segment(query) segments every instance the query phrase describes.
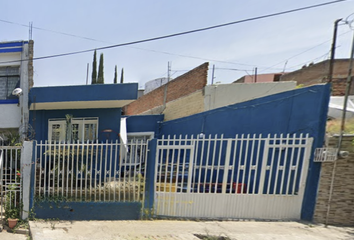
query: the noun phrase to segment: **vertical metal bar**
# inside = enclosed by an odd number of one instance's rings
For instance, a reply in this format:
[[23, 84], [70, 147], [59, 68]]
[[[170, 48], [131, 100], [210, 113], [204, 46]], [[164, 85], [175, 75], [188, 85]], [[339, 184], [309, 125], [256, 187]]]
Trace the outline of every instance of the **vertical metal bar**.
[[[182, 175], [181, 173], [181, 179], [179, 179], [180, 171], [180, 160], [181, 148], [179, 148], [175, 150], [179, 151], [178, 152], [177, 156], [176, 171], [176, 177], [175, 186], [176, 192], [179, 187], [180, 187], [181, 191], [180, 192], [184, 191], [183, 190], [183, 185], [179, 185], [181, 181], [184, 177], [183, 173]], [[179, 137], [179, 141], [178, 142], [180, 146], [181, 140], [181, 134]], [[177, 206], [175, 205], [174, 205], [175, 207]], [[176, 210], [177, 209], [173, 210], [176, 211]]]
[[[41, 195], [42, 181], [42, 162], [43, 150], [42, 152], [43, 148], [42, 150], [43, 146], [43, 142], [41, 140], [40, 142], [40, 148], [39, 152], [40, 152], [39, 156], [40, 160], [39, 167], [39, 188], [38, 197], [42, 196]], [[37, 155], [36, 156], [37, 158]]]
[[258, 145], [256, 159], [255, 168], [254, 179], [253, 184], [252, 193], [255, 194], [256, 184], [258, 177], [258, 169], [260, 150], [262, 138], [262, 134], [259, 134], [258, 139]]
[[[115, 152], [114, 169], [114, 182], [113, 197], [113, 201], [116, 201], [116, 195], [117, 181], [116, 183], [117, 175], [117, 163], [118, 147], [118, 140], [117, 138], [115, 145]], [[91, 164], [92, 167], [92, 162]], [[92, 161], [92, 159], [90, 160]], [[91, 190], [91, 187], [90, 188]]]
[[191, 137], [191, 145], [192, 145], [189, 162], [188, 180], [187, 185], [187, 193], [190, 193], [191, 191], [192, 178], [194, 162], [193, 156], [194, 157], [195, 146], [195, 142], [193, 138], [193, 134]]
[[[201, 152], [199, 168], [198, 182], [196, 186], [197, 187], [197, 191], [199, 194], [200, 190], [201, 182], [202, 169], [204, 168], [204, 177], [206, 173], [206, 169], [204, 165], [203, 167], [204, 153], [205, 139], [203, 138], [201, 139], [202, 143]], [[193, 186], [195, 186], [194, 184]]]
[[194, 141], [195, 145], [194, 143], [195, 147], [193, 157], [194, 161], [193, 162], [193, 166], [192, 164], [193, 169], [191, 179], [191, 186], [193, 186], [194, 187], [196, 183], [195, 184], [196, 173], [198, 158], [197, 154], [198, 156], [199, 144], [199, 135], [197, 135], [197, 137]]
[[56, 159], [57, 145], [55, 141], [53, 147], [54, 148], [53, 161], [53, 168], [49, 170], [51, 170], [52, 179], [53, 177], [52, 184], [53, 196], [55, 196], [55, 181], [56, 173], [55, 175], [56, 167]]
[[[282, 155], [282, 147], [280, 147], [278, 146], [279, 151], [277, 165], [276, 170], [276, 174], [275, 178], [273, 194], [276, 194], [278, 184], [278, 180], [280, 164]], [[280, 134], [280, 145], [284, 144], [283, 143], [283, 134]]]
[[84, 168], [83, 170], [84, 160], [84, 142], [83, 142], [77, 147], [81, 147], [81, 162], [79, 171], [80, 173], [80, 201], [82, 201], [82, 193], [83, 189], [82, 191], [83, 185], [83, 174]]
[[65, 167], [66, 157], [66, 153], [65, 151], [67, 143], [64, 143], [63, 146], [63, 152], [62, 157], [63, 155], [62, 162], [63, 160], [62, 168], [61, 179], [62, 177], [62, 182], [61, 186], [62, 190], [61, 193], [63, 197], [64, 195], [64, 190], [65, 186], [64, 188], [65, 184], [64, 182], [65, 178]]
[[[290, 138], [289, 134], [287, 134], [286, 139], [286, 145], [284, 157], [284, 161], [282, 174], [281, 181], [280, 190], [280, 194], [284, 194], [283, 192], [284, 182], [285, 172], [286, 174], [287, 161], [289, 145]], [[288, 178], [289, 180], [290, 171], [289, 169]], [[286, 192], [285, 194], [287, 194]]]
[[[232, 169], [231, 169], [230, 186], [230, 192], [228, 193], [232, 194], [233, 192], [232, 193], [233, 187], [233, 185], [234, 181], [233, 183], [235, 168], [236, 160], [237, 146], [238, 136], [236, 133], [234, 140], [233, 138], [234, 146], [234, 151], [231, 164]], [[237, 185], [235, 188], [235, 193], [237, 193], [238, 187]], [[232, 150], [232, 146], [231, 144], [231, 148]]]
[[[36, 196], [38, 186], [37, 188], [37, 180], [36, 182], [37, 174], [37, 143], [38, 142], [34, 141], [34, 147], [35, 145], [34, 152], [34, 170], [35, 168], [34, 173], [34, 195]], [[2, 182], [2, 177], [1, 179], [2, 174], [0, 172], [0, 179]], [[0, 196], [1, 198], [1, 194], [0, 192]], [[0, 165], [2, 165], [1, 162]], [[1, 156], [1, 151], [0, 154]], [[0, 169], [2, 172], [1, 168]], [[1, 201], [0, 203], [1, 205]], [[22, 152], [21, 153], [22, 155]], [[21, 174], [22, 176], [22, 173]]]
[[[219, 176], [221, 160], [222, 150], [224, 139], [223, 140], [223, 135], [222, 133], [220, 140], [219, 152], [219, 156], [217, 162], [217, 167], [216, 180], [214, 184], [215, 185], [214, 189], [214, 193], [217, 193], [217, 191], [219, 183]], [[216, 141], [217, 143], [217, 140]]]
[[209, 182], [209, 193], [212, 193], [213, 180], [214, 170], [215, 157], [216, 153], [217, 137], [217, 136], [216, 134], [213, 140], [214, 145], [213, 150], [212, 163], [211, 170], [211, 174]]
[[[49, 146], [47, 141], [45, 141], [45, 151], [46, 149], [45, 153], [46, 153], [44, 161], [45, 161], [44, 164], [44, 187], [43, 192], [44, 196], [48, 196], [47, 183], [48, 179], [47, 178], [47, 170], [48, 172], [47, 165], [47, 160], [50, 161], [50, 154], [48, 150], [48, 148], [51, 149], [50, 145], [51, 146], [50, 142], [49, 141]], [[50, 178], [49, 176], [48, 178]], [[49, 175], [50, 177], [50, 174]]]
[[250, 182], [250, 178], [252, 173], [253, 167], [253, 162], [254, 150], [256, 139], [256, 134], [253, 134], [252, 140], [251, 155], [249, 163], [248, 179], [247, 182], [247, 194], [249, 194], [250, 186], [251, 185]]
[[240, 149], [239, 154], [238, 165], [237, 169], [236, 184], [236, 189], [238, 189], [239, 183], [240, 178], [241, 164], [243, 153], [244, 138], [244, 134], [241, 135], [240, 144]]
[[[310, 157], [311, 153], [312, 145], [312, 140], [313, 139], [309, 138], [309, 134], [306, 134], [305, 139], [306, 145], [305, 143], [304, 155], [300, 177], [299, 190], [299, 195], [301, 196], [301, 200], [304, 193], [305, 189], [307, 174]], [[300, 145], [302, 143], [301, 141]]]
[[57, 167], [58, 168], [57, 181], [57, 195], [59, 195], [60, 191], [59, 185], [60, 181], [60, 179], [59, 175], [61, 170], [60, 168], [60, 164], [61, 148], [61, 144], [59, 141], [58, 148], [58, 158], [57, 156], [58, 160]]
[[[228, 179], [229, 167], [231, 159], [231, 153], [232, 141], [231, 139], [227, 139], [227, 146], [225, 158], [224, 171], [223, 181], [222, 186], [222, 193], [225, 194], [226, 192], [227, 185]], [[232, 187], [230, 184], [230, 192], [232, 192]]]
[[[108, 201], [112, 200], [111, 199], [111, 193], [112, 183], [111, 179], [112, 171], [112, 166], [113, 150], [113, 143], [111, 140], [110, 145], [110, 155], [109, 162], [110, 160], [109, 169], [109, 186], [108, 197]], [[113, 185], [113, 188], [115, 188], [115, 185]]]
[[[90, 147], [91, 154], [90, 155], [90, 191], [89, 193], [90, 199], [91, 202], [93, 197], [92, 193], [92, 189], [93, 183], [92, 184], [94, 173], [93, 164], [93, 160], [94, 144], [92, 140], [91, 143], [89, 147]], [[95, 189], [94, 190], [95, 192]]]
[[[299, 166], [299, 162], [301, 153], [301, 148], [298, 148], [297, 156], [295, 164], [296, 168], [295, 167], [295, 172], [294, 177], [292, 190], [291, 194], [294, 195], [295, 195], [296, 184], [298, 180], [297, 178], [297, 174]], [[299, 143], [301, 143], [303, 138], [303, 134], [300, 134], [299, 141]]]
[[[126, 178], [127, 164], [131, 163], [131, 159], [129, 158], [128, 157], [128, 151], [125, 151], [125, 161], [124, 168], [123, 185], [124, 185], [123, 190], [123, 200], [125, 203], [126, 199]], [[129, 145], [129, 149], [130, 151], [132, 147], [132, 143], [130, 143]]]
[[[186, 161], [186, 160], [188, 148], [184, 148], [183, 158], [182, 165], [182, 177], [183, 175], [181, 183], [182, 188], [183, 188], [185, 183], [184, 182], [184, 177], [186, 173], [185, 174], [186, 163], [185, 165]], [[187, 177], [188, 179], [189, 175], [187, 172]], [[181, 140], [181, 146], [182, 144], [182, 138]], [[187, 139], [187, 136], [184, 138]], [[187, 179], [187, 183], [188, 185], [188, 181]], [[185, 145], [187, 145], [186, 143]], [[189, 165], [188, 166], [189, 168]], [[189, 169], [188, 170], [189, 172]], [[187, 192], [187, 189], [186, 190]]]
[[[173, 180], [174, 174], [174, 165], [175, 149], [172, 150], [171, 165], [171, 172], [170, 176], [169, 191], [170, 195], [168, 205], [168, 212], [170, 216], [172, 212], [172, 210], [171, 208], [173, 207], [171, 203], [175, 202], [173, 201], [172, 200], [172, 196], [175, 194], [171, 192], [173, 191], [172, 187]], [[176, 135], [174, 135], [173, 138], [172, 142], [172, 146], [176, 146], [175, 141], [176, 143]], [[178, 176], [176, 176], [176, 180], [178, 180]]]
[[101, 201], [102, 187], [102, 172], [104, 175], [103, 160], [103, 152], [104, 144], [102, 144], [104, 143], [100, 144], [101, 149], [100, 156], [100, 162], [99, 167], [100, 165], [99, 178], [99, 201]]
[[[250, 134], [247, 134], [246, 146], [245, 151], [245, 157], [243, 161], [243, 172], [241, 185], [242, 187], [241, 186], [242, 192], [241, 190], [242, 195], [244, 193], [243, 188], [244, 190], [245, 178], [247, 166], [248, 154], [250, 138]], [[248, 182], [247, 185], [249, 184]]]
[[79, 199], [78, 198], [78, 180], [79, 176], [78, 178], [79, 170], [79, 141], [77, 141], [76, 148], [76, 174], [75, 173], [76, 178], [75, 191], [75, 200]]
[[[269, 194], [272, 177], [273, 171], [273, 166], [275, 154], [275, 148], [277, 147], [275, 147], [277, 136], [277, 134], [275, 134], [272, 140], [273, 140], [273, 146], [271, 146], [270, 142], [270, 138], [268, 144], [268, 148], [272, 148], [272, 153], [271, 162], [269, 170], [268, 184], [267, 187], [267, 194]], [[269, 149], [268, 150], [269, 152]]]
[[[269, 133], [267, 137], [265, 140], [263, 152], [262, 164], [260, 178], [259, 185], [258, 194], [263, 194], [264, 189], [265, 177], [267, 169], [268, 158], [270, 145], [270, 135]], [[269, 184], [270, 180], [268, 180], [268, 186], [266, 187], [269, 187]], [[267, 195], [268, 193], [268, 189], [266, 193]], [[271, 177], [269, 174], [269, 178]]]
[[69, 195], [69, 188], [70, 190], [69, 182], [69, 178], [70, 178], [72, 174], [71, 171], [72, 173], [72, 167], [70, 170], [70, 163], [73, 162], [69, 159], [71, 159], [71, 151], [73, 151], [69, 149], [72, 149], [70, 143], [67, 143], [67, 155], [68, 153], [67, 160], [67, 172], [66, 177], [67, 175], [66, 182], [66, 197], [70, 196]]
[[[211, 136], [209, 133], [209, 137], [207, 143], [208, 141], [207, 155], [206, 160], [206, 164], [205, 169], [206, 169], [204, 177], [203, 188], [203, 193], [205, 193], [206, 183], [207, 178], [209, 169], [209, 156], [210, 152], [211, 140]], [[210, 174], [212, 171], [211, 169]]]
[[88, 186], [88, 174], [89, 152], [89, 148], [90, 144], [88, 139], [87, 141], [86, 146], [86, 152], [85, 161], [86, 165], [85, 174], [85, 201], [88, 201], [87, 194], [89, 186], [88, 188], [87, 184]]
[[[296, 135], [292, 135], [294, 136], [291, 138], [293, 146], [291, 149], [291, 155], [289, 163], [289, 167], [288, 180], [286, 188], [286, 193], [288, 196], [289, 192], [289, 188], [292, 174], [293, 174], [293, 168], [292, 170], [294, 159], [294, 154], [296, 147]], [[294, 178], [295, 180], [295, 176], [294, 174]]]
[[97, 176], [99, 173], [97, 169], [99, 158], [99, 147], [98, 142], [97, 140], [95, 147], [96, 145], [95, 156], [95, 167], [94, 184], [94, 199], [96, 202], [97, 198]]

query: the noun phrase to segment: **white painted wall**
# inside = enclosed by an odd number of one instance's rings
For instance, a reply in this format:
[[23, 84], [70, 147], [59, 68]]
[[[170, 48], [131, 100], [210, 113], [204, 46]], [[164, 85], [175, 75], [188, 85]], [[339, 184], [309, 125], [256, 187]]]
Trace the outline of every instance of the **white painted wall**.
[[296, 81], [288, 81], [286, 82], [258, 83], [238, 83], [228, 84], [210, 85], [205, 87], [204, 107], [204, 111], [206, 111], [225, 106], [237, 103], [243, 102], [262, 97], [278, 93], [295, 89], [296, 85]]
[[0, 104], [0, 128], [19, 128], [19, 127], [21, 123], [21, 114], [20, 107], [15, 104]]
[[[1, 53], [0, 56], [0, 61], [0, 66], [19, 66], [20, 64], [21, 56], [21, 52], [16, 52], [14, 53]], [[13, 61], [19, 61], [17, 62], [12, 62]], [[7, 63], [7, 62], [11, 62], [11, 63]], [[3, 63], [1, 63], [1, 62], [5, 62]]]

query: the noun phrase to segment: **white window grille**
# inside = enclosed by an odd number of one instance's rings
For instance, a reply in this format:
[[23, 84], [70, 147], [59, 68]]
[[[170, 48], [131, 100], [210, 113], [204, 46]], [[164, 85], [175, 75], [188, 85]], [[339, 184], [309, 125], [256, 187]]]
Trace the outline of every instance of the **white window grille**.
[[66, 120], [62, 119], [50, 119], [48, 126], [48, 140], [58, 142], [65, 142], [63, 141], [75, 142], [79, 141], [79, 142], [91, 140], [90, 141], [96, 140], [98, 135], [98, 118], [73, 118], [69, 124], [68, 124]]

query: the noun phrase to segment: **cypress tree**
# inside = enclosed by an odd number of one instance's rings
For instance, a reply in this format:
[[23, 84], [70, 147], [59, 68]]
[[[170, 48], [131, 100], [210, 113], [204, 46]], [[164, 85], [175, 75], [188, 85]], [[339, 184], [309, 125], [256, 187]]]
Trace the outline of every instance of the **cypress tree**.
[[101, 53], [100, 56], [99, 67], [98, 72], [97, 83], [100, 84], [104, 84], [104, 74], [103, 59], [103, 53]]
[[92, 80], [91, 84], [96, 84], [97, 82], [97, 66], [96, 53], [96, 49], [94, 52], [93, 62], [92, 73]]
[[123, 83], [124, 79], [124, 68], [122, 68], [121, 73], [120, 83]]
[[114, 82], [116, 85], [117, 81], [117, 65], [115, 65], [115, 69], [114, 78]]

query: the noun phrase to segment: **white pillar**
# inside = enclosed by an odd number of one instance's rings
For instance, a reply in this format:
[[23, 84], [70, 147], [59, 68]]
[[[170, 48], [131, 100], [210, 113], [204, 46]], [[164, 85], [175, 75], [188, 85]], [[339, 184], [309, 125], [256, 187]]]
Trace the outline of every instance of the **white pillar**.
[[24, 141], [21, 155], [22, 171], [21, 176], [22, 174], [22, 190], [23, 196], [22, 194], [23, 202], [23, 206], [22, 219], [27, 219], [29, 214], [30, 195], [31, 183], [31, 173], [32, 163], [33, 155], [32, 157], [33, 151], [33, 142], [28, 141]]

